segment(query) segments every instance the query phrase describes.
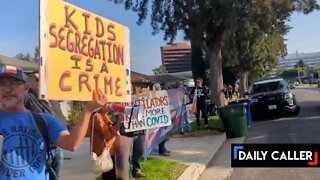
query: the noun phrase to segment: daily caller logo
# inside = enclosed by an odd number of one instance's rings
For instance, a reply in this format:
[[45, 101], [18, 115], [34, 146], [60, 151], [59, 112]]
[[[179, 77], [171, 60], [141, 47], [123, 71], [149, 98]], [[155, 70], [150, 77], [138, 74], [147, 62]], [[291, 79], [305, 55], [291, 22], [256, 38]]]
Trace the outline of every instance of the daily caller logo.
[[243, 144], [239, 145], [232, 144], [232, 161], [231, 163], [232, 167], [319, 167], [318, 158], [318, 153], [320, 149], [320, 144], [316, 145], [314, 144]]

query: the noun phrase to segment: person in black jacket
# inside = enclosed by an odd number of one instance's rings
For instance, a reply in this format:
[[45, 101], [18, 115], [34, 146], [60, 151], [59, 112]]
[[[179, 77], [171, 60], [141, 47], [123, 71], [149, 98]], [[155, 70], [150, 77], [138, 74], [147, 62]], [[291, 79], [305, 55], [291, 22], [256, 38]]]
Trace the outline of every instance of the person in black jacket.
[[207, 129], [209, 128], [208, 123], [207, 115], [207, 111], [206, 102], [208, 94], [206, 89], [203, 85], [203, 79], [201, 78], [196, 78], [196, 87], [193, 93], [194, 95], [196, 92], [197, 98], [196, 96], [197, 105], [196, 120], [197, 126], [199, 130], [201, 125], [200, 122], [200, 110], [203, 118], [205, 122], [205, 126], [203, 126]]

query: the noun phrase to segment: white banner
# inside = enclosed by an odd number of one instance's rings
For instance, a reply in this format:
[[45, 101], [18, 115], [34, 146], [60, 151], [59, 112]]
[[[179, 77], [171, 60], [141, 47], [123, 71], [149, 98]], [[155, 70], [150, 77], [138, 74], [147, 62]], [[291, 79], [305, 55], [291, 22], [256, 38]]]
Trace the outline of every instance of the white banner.
[[132, 105], [136, 105], [140, 106], [140, 110], [138, 116], [136, 117], [132, 117], [131, 122], [130, 124], [130, 115], [127, 115], [125, 120], [124, 121], [125, 132], [131, 132], [135, 131], [148, 129], [158, 127], [170, 126], [172, 124], [170, 114], [169, 100], [168, 98], [167, 91], [163, 90], [163, 91], [150, 92], [149, 96], [132, 96]]

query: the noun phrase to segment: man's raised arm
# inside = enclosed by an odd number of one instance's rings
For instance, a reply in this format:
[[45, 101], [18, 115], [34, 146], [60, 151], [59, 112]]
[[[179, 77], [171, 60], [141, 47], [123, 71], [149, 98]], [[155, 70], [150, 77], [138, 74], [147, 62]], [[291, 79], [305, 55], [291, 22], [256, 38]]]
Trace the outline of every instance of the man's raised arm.
[[74, 151], [78, 149], [86, 134], [88, 127], [88, 126], [92, 112], [102, 107], [107, 101], [100, 89], [98, 90], [94, 90], [93, 93], [93, 100], [87, 103], [85, 106], [84, 110], [76, 124], [69, 134], [68, 130], [64, 132], [57, 138], [56, 143], [58, 146], [66, 150], [70, 151]]

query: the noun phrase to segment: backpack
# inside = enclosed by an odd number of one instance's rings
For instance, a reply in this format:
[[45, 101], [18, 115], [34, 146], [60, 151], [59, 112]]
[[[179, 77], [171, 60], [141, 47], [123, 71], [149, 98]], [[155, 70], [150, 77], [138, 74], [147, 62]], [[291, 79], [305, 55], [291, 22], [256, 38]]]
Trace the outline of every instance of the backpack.
[[49, 172], [49, 179], [52, 180], [58, 180], [57, 176], [54, 170], [52, 169], [51, 164], [53, 157], [50, 147], [50, 143], [48, 133], [48, 127], [47, 123], [39, 113], [33, 113], [32, 111], [32, 115], [35, 122], [45, 142], [46, 147], [47, 151], [48, 158], [46, 162], [46, 172]]

